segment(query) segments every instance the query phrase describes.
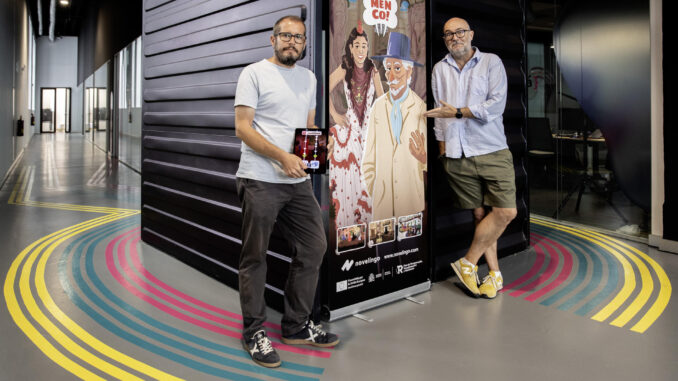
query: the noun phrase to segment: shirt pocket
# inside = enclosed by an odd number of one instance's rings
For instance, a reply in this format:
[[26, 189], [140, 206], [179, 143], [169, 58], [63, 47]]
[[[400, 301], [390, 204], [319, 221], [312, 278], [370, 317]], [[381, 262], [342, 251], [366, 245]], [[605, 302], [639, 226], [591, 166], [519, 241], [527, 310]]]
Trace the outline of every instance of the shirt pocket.
[[471, 78], [471, 82], [470, 86], [471, 90], [471, 94], [474, 99], [480, 99], [484, 101], [488, 93], [488, 78], [483, 75], [472, 75]]

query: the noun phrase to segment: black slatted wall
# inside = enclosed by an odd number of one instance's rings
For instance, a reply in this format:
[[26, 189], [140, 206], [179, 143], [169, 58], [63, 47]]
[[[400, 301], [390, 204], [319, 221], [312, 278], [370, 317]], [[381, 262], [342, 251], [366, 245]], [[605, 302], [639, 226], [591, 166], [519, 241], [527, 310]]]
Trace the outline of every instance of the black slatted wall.
[[[235, 189], [235, 176], [240, 155], [240, 140], [235, 137], [233, 103], [238, 76], [245, 66], [274, 55], [269, 39], [275, 21], [285, 15], [293, 14], [306, 19], [308, 40], [306, 57], [297, 63], [312, 70], [319, 65], [316, 26], [318, 8], [313, 0], [244, 1], [239, 0], [145, 0], [143, 11], [143, 69], [144, 73], [142, 195], [142, 238], [146, 242], [237, 289], [237, 272], [240, 243], [241, 211]], [[282, 309], [282, 293], [288, 268], [290, 249], [277, 231], [271, 239], [268, 258], [267, 302], [275, 308]]]
[[[502, 60], [506, 69], [509, 83], [507, 104], [504, 114], [504, 123], [508, 144], [514, 158], [518, 207], [518, 216], [509, 226], [498, 242], [499, 256], [505, 256], [525, 249], [528, 245], [529, 223], [527, 176], [525, 171], [526, 145], [524, 134], [526, 123], [525, 83], [524, 68], [526, 53], [525, 31], [522, 2], [517, 0], [432, 0], [429, 4], [429, 61], [428, 70], [430, 75], [433, 66], [448, 53], [441, 36], [444, 24], [450, 17], [460, 17], [466, 19], [475, 33], [473, 44], [482, 51], [497, 54]], [[430, 167], [431, 191], [429, 208], [432, 212], [432, 236], [433, 280], [442, 280], [453, 274], [449, 263], [463, 256], [470, 245], [474, 229], [473, 217], [470, 211], [454, 209], [451, 205], [453, 196], [448, 186], [441, 164], [433, 158]], [[429, 152], [437, 154], [438, 150], [436, 139], [429, 139]], [[429, 94], [428, 99], [431, 107], [433, 96]]]

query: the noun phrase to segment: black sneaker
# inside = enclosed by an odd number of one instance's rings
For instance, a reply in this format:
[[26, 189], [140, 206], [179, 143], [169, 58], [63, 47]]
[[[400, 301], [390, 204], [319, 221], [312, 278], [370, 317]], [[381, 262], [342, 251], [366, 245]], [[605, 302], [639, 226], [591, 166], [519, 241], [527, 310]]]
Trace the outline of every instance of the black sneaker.
[[243, 338], [242, 341], [243, 348], [250, 354], [254, 362], [265, 367], [272, 368], [278, 367], [282, 364], [279, 356], [273, 347], [264, 330], [259, 330], [250, 338]]
[[284, 335], [282, 338], [283, 343], [288, 344], [307, 344], [318, 347], [329, 347], [337, 345], [340, 341], [337, 335], [322, 330], [322, 325], [315, 325], [310, 319], [304, 328], [299, 333], [285, 337]]

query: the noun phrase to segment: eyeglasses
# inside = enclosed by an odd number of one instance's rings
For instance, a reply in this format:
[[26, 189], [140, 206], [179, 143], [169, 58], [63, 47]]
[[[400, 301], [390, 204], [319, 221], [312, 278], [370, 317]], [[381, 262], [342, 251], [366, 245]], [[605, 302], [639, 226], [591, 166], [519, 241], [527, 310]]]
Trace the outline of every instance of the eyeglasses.
[[455, 34], [457, 37], [458, 38], [463, 38], [467, 32], [472, 31], [470, 30], [465, 30], [461, 29], [453, 32], [449, 31], [444, 32], [443, 38], [447, 40], [452, 39]]
[[291, 41], [291, 40], [293, 36], [296, 43], [301, 43], [305, 42], [306, 38], [306, 36], [301, 34], [294, 34], [286, 32], [280, 32], [282, 33], [277, 33], [276, 36], [279, 36], [282, 41], [287, 42]]

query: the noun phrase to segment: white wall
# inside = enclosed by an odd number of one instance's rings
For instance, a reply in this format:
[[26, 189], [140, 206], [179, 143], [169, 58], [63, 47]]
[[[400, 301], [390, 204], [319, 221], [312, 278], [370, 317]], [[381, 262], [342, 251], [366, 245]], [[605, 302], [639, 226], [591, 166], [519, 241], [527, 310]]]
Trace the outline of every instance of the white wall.
[[662, 0], [650, 0], [651, 32], [651, 120], [652, 162], [651, 167], [652, 175], [651, 233], [649, 239], [650, 245], [655, 246], [662, 250], [678, 253], [678, 242], [664, 239], [663, 212], [663, 206], [666, 198], [664, 172], [665, 174], [664, 159], [664, 153], [665, 145], [663, 132], [665, 127], [663, 118], [664, 112], [663, 63]]
[[15, 34], [14, 15], [14, 2], [10, 0], [0, 0], [0, 52], [4, 52], [0, 56], [0, 73], [5, 74], [0, 76], [0, 183], [4, 178], [6, 173], [14, 160], [14, 150], [13, 146], [14, 142], [13, 93], [14, 53]]
[[[0, 127], [0, 183], [3, 181], [13, 163], [30, 140], [31, 135], [30, 126], [30, 112], [28, 108], [28, 43], [30, 36], [28, 28], [27, 8], [24, 1], [14, 0], [0, 0], [0, 74]], [[25, 125], [24, 137], [16, 137], [16, 127], [19, 116], [23, 117]]]
[[24, 121], [24, 137], [15, 137], [14, 146], [15, 158], [29, 142], [32, 135], [30, 128], [30, 120], [31, 110], [28, 109], [28, 94], [30, 90], [30, 85], [28, 82], [29, 63], [28, 44], [29, 38], [32, 38], [32, 34], [29, 35], [28, 24], [28, 13], [26, 4], [22, 2], [18, 2], [17, 18], [17, 31], [15, 49], [15, 76], [14, 80], [15, 94], [15, 112], [14, 119], [18, 120], [20, 116]]
[[[40, 111], [40, 89], [43, 87], [67, 87], [71, 88], [71, 129], [72, 133], [82, 133], [82, 112], [83, 102], [82, 87], [78, 88], [77, 79], [77, 67], [78, 45], [77, 37], [61, 37], [52, 42], [45, 36], [37, 38], [36, 97], [36, 108]], [[36, 120], [36, 129], [39, 129], [38, 123]]]

